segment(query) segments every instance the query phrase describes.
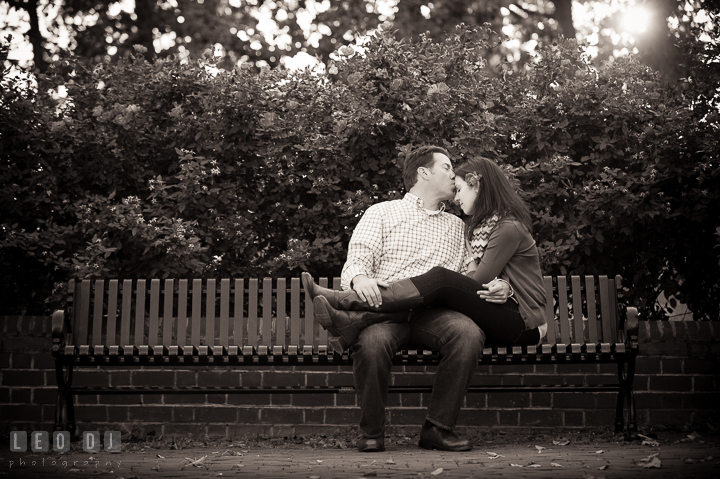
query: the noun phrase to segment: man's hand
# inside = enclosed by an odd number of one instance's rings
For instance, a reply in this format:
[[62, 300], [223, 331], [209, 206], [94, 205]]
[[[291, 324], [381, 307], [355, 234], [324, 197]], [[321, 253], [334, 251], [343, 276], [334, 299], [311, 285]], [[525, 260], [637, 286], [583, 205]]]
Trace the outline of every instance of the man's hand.
[[477, 291], [477, 293], [480, 298], [492, 303], [501, 304], [505, 303], [510, 295], [510, 286], [507, 282], [496, 279], [489, 283], [481, 285], [484, 289]]
[[364, 302], [366, 302], [374, 307], [380, 306], [382, 303], [382, 296], [379, 287], [389, 287], [389, 284], [381, 280], [374, 279], [364, 275], [359, 275], [352, 279], [352, 288]]

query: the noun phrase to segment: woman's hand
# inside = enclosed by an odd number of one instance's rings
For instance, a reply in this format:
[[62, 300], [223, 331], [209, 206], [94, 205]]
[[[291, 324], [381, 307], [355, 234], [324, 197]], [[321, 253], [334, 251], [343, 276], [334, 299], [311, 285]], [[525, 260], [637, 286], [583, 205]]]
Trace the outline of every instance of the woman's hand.
[[511, 288], [508, 282], [499, 279], [495, 279], [489, 283], [481, 285], [484, 288], [476, 292], [480, 298], [492, 303], [500, 304], [504, 304], [511, 295]]

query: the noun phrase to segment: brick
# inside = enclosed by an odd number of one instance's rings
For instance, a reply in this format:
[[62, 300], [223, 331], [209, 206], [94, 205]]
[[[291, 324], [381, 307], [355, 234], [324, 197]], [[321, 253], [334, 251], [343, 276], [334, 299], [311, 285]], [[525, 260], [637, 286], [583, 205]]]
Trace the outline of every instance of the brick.
[[214, 424], [208, 424], [206, 429], [207, 431], [207, 436], [211, 438], [225, 438], [229, 437], [228, 434], [228, 428], [226, 425]]
[[147, 422], [157, 423], [158, 422], [170, 422], [172, 419], [172, 407], [152, 406], [143, 406], [141, 407], [129, 407], [127, 408], [130, 421]]
[[634, 391], [649, 391], [649, 386], [650, 376], [636, 375], [633, 382], [633, 387]]
[[681, 393], [666, 393], [662, 394], [658, 394], [665, 409], [683, 409], [683, 405], [686, 399], [690, 395]]
[[237, 421], [237, 408], [225, 407], [198, 407], [195, 411], [195, 421], [202, 423], [232, 423]]
[[361, 411], [359, 407], [337, 407], [335, 408], [329, 408], [325, 409], [325, 424], [349, 425], [354, 425], [360, 423]]
[[421, 394], [415, 393], [401, 393], [399, 398], [401, 407], [422, 407]]
[[356, 406], [357, 404], [356, 396], [353, 392], [352, 394], [346, 393], [342, 393], [344, 394], [339, 394], [335, 396], [336, 404], [338, 406]]
[[720, 362], [717, 358], [709, 359], [687, 358], [685, 361], [685, 374], [701, 374], [716, 375], [720, 370]]
[[535, 407], [548, 408], [552, 407], [553, 399], [553, 394], [549, 392], [538, 392], [540, 391], [530, 393], [530, 407]]
[[172, 423], [163, 425], [162, 431], [163, 435], [167, 437], [171, 437], [176, 436], [181, 437], [189, 435], [197, 436], [202, 437], [205, 433], [205, 426], [197, 424], [179, 424]]
[[[527, 375], [523, 377], [523, 385], [551, 385], [574, 384], [582, 384], [583, 380], [583, 376], [576, 376], [568, 377], [560, 375]], [[504, 377], [503, 379], [503, 385], [506, 385]]]
[[662, 338], [662, 333], [660, 329], [661, 325], [658, 321], [652, 321], [646, 323], [649, 328], [649, 338], [651, 342], [660, 342]]
[[650, 356], [666, 355], [685, 356], [688, 350], [688, 345], [685, 343], [644, 343], [641, 347], [645, 355]]
[[0, 404], [6, 404], [10, 402], [10, 388], [8, 387], [0, 387]]
[[2, 384], [8, 386], [41, 386], [45, 385], [45, 372], [33, 371], [5, 370], [2, 374]]
[[305, 424], [325, 424], [325, 409], [305, 409]]
[[535, 364], [534, 369], [536, 373], [549, 374], [553, 374], [557, 373], [556, 366], [555, 364]]
[[108, 419], [107, 410], [106, 406], [98, 405], [84, 405], [75, 407], [75, 414], [76, 420], [87, 422], [106, 422]]
[[191, 422], [195, 421], [195, 407], [181, 407], [177, 406], [172, 408], [173, 422]]
[[693, 420], [693, 415], [692, 411], [686, 410], [650, 410], [648, 413], [648, 419], [649, 423], [654, 425], [675, 426], [683, 426], [687, 424], [692, 424]]
[[331, 394], [314, 394], [309, 393], [305, 394], [292, 394], [292, 406], [310, 407], [333, 406], [335, 402], [335, 395]]
[[[503, 376], [497, 375], [493, 376], [481, 375], [474, 375], [471, 381], [470, 386], [486, 386], [490, 385], [495, 386], [501, 385], [503, 381]], [[521, 376], [513, 376], [514, 379], [517, 380], [521, 379]]]
[[568, 410], [562, 411], [563, 419], [563, 426], [568, 427], [580, 427], [585, 426], [584, 411], [577, 411]]
[[113, 394], [111, 395], [101, 395], [99, 400], [102, 404], [127, 405], [138, 405], [142, 404], [142, 396], [135, 394], [125, 394], [119, 395]]
[[[329, 385], [337, 387], [354, 387], [354, 378], [353, 373], [349, 372], [347, 373], [331, 373], [327, 375], [327, 381]], [[398, 375], [393, 374], [393, 377]]]
[[663, 409], [663, 402], [659, 398], [660, 395], [655, 392], [653, 393], [635, 394], [634, 396], [636, 404], [636, 409]]
[[51, 348], [51, 339], [39, 337], [27, 337], [17, 336], [15, 337], [6, 337], [4, 343], [4, 349], [8, 352], [26, 352], [30, 351], [45, 352], [49, 351]]
[[164, 404], [206, 404], [207, 400], [205, 394], [164, 394]]
[[712, 391], [716, 391], [715, 378], [711, 376], [693, 376], [693, 390], [696, 391], [707, 392]]
[[178, 386], [184, 386], [188, 387], [193, 386], [197, 386], [197, 374], [193, 371], [175, 371], [175, 381]]
[[554, 427], [561, 426], [563, 422], [562, 411], [556, 410], [541, 410], [525, 409], [520, 411], [520, 426], [552, 426]]
[[[75, 397], [75, 404], [99, 404], [99, 396], [97, 395], [81, 395]], [[109, 398], [114, 396], [104, 396], [103, 399]]]
[[393, 374], [392, 379], [392, 385], [399, 386], [425, 386], [432, 385], [433, 381], [433, 376], [429, 376], [428, 374]]
[[606, 410], [585, 410], [585, 426], [588, 427], [603, 426], [610, 427], [614, 427], [615, 419], [615, 409], [608, 409]]
[[720, 401], [720, 393], [697, 393], [685, 395], [684, 408], [692, 410], [695, 409], [717, 409], [717, 406]]
[[55, 369], [55, 359], [48, 353], [44, 353], [42, 354], [33, 354], [33, 368], [38, 369]]
[[520, 411], [514, 410], [498, 410], [499, 425], [510, 427], [515, 426], [521, 425], [520, 420]]
[[696, 321], [688, 321], [685, 322], [688, 333], [688, 338], [693, 342], [700, 342], [707, 338], [701, 336], [700, 329]]
[[303, 409], [284, 407], [282, 408], [263, 408], [261, 411], [261, 420], [263, 423], [276, 424], [290, 424], [303, 423]]
[[17, 405], [0, 404], [0, 417], [7, 418], [14, 418], [15, 421], [26, 421], [31, 422], [41, 420], [42, 416], [42, 407], [38, 405], [23, 404]]
[[522, 408], [529, 407], [530, 403], [530, 397], [529, 393], [515, 392], [499, 392], [495, 393], [487, 393], [487, 401], [488, 407], [495, 408]]
[[564, 409], [591, 409], [595, 407], [595, 399], [592, 394], [576, 393], [555, 393], [553, 403], [555, 408]]
[[457, 425], [480, 426], [486, 426], [488, 427], [501, 425], [498, 420], [498, 410], [470, 409], [461, 409], [458, 419]]
[[25, 353], [13, 353], [11, 358], [12, 364], [12, 369], [26, 369], [31, 367], [32, 363], [32, 357], [33, 355]]
[[676, 341], [686, 341], [688, 338], [688, 334], [685, 321], [671, 321], [670, 324]]
[[264, 373], [263, 380], [263, 386], [268, 387], [276, 387], [305, 386], [305, 373], [276, 372], [278, 373]]
[[241, 384], [241, 376], [239, 373], [232, 371], [202, 371], [197, 376], [197, 384], [201, 387], [239, 387]]
[[692, 378], [687, 376], [659, 376], [655, 377], [650, 377], [650, 390], [659, 391], [691, 391], [692, 387]]
[[73, 385], [85, 387], [107, 387], [109, 382], [109, 374], [105, 371], [95, 371], [82, 370], [74, 372]]
[[713, 339], [718, 339], [713, 337], [713, 328], [710, 321], [697, 321], [700, 331], [700, 335], [704, 341], [710, 341]]
[[704, 358], [709, 355], [710, 347], [712, 345], [704, 344], [699, 344], [691, 343], [687, 345], [687, 353], [689, 357], [700, 357]]
[[227, 405], [270, 405], [270, 394], [228, 394]]
[[[598, 367], [598, 373], [601, 374], [617, 374], [617, 372], [618, 368], [616, 364], [610, 364], [602, 363], [597, 365]], [[657, 373], [657, 371], [652, 371], [653, 374]], [[644, 360], [645, 358], [640, 357]]]
[[132, 385], [135, 386], [141, 386], [145, 387], [149, 386], [166, 387], [171, 387], [175, 385], [175, 376], [173, 371], [169, 370], [162, 371], [132, 371], [131, 377]]
[[683, 374], [682, 367], [682, 359], [678, 358], [662, 358], [662, 374]]
[[518, 386], [523, 384], [523, 380], [533, 376], [510, 375], [506, 376], [501, 376], [501, 385], [510, 386]]
[[661, 332], [661, 341], [666, 342], [671, 342], [675, 340], [675, 335], [672, 327], [669, 322], [661, 322], [657, 324], [659, 324]]
[[[636, 373], [641, 374], [659, 374], [661, 371], [661, 359], [658, 357], [647, 358], [643, 357], [636, 358]], [[618, 367], [613, 366], [611, 371], [608, 373], [616, 373]]]
[[597, 365], [590, 363], [584, 364], [557, 364], [557, 375], [562, 376], [566, 375], [579, 374], [591, 374], [597, 372]]
[[11, 353], [4, 352], [0, 352], [0, 368], [4, 371], [8, 370], [10, 367], [10, 363]]
[[471, 408], [483, 408], [487, 407], [487, 397], [486, 393], [480, 393], [468, 392], [466, 395], [466, 407]]
[[291, 405], [292, 401], [291, 394], [271, 394], [270, 397], [271, 401], [271, 405], [276, 406], [283, 405], [287, 405], [287, 406]]
[[327, 386], [331, 384], [336, 387], [336, 384], [328, 383], [328, 373], [323, 373], [319, 374], [317, 373], [313, 374], [309, 373], [306, 376], [307, 386]]
[[11, 392], [10, 396], [11, 398], [10, 403], [17, 403], [26, 404], [31, 402], [32, 389], [28, 388], [11, 388]]
[[595, 402], [594, 409], [610, 409], [616, 407], [618, 394], [617, 392], [601, 392], [593, 394]]
[[236, 412], [237, 414], [237, 422], [240, 424], [258, 424], [260, 421], [260, 416], [262, 409], [256, 408], [238, 408]]
[[390, 409], [390, 420], [389, 424], [394, 425], [410, 425], [417, 426], [421, 425], [425, 422], [427, 415], [427, 410], [424, 408], [402, 408], [398, 409]]
[[240, 374], [241, 378], [241, 385], [244, 387], [262, 387], [262, 373], [256, 372], [244, 372]]
[[587, 375], [586, 380], [587, 384], [592, 385], [608, 385], [617, 384], [618, 380], [617, 375]]
[[140, 403], [144, 405], [152, 405], [163, 404], [163, 394], [142, 394], [140, 397]]

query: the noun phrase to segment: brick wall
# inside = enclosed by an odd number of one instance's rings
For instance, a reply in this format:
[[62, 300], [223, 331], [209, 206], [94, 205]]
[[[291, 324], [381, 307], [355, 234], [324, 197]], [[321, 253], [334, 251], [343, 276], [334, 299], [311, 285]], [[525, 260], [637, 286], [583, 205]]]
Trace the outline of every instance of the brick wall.
[[[125, 395], [76, 397], [76, 415], [79, 430], [119, 430], [168, 435], [189, 433], [214, 436], [275, 435], [300, 435], [355, 426], [360, 418], [354, 394], [258, 394], [254, 395], [188, 394], [184, 395]], [[720, 351], [720, 322], [642, 322], [635, 386], [639, 426], [701, 424], [710, 419], [719, 420], [718, 378]], [[0, 317], [0, 430], [52, 430], [56, 400], [54, 363], [49, 351], [51, 343], [49, 317]], [[533, 393], [468, 393], [458, 424], [459, 428], [482, 426], [523, 427], [580, 427], [613, 426], [615, 393]], [[118, 385], [216, 386], [353, 385], [350, 369], [329, 368], [307, 370], [284, 368], [276, 372], [268, 368], [237, 369], [197, 368], [182, 370], [132, 369], [80, 370], [75, 372], [74, 385]], [[558, 365], [527, 366], [481, 367], [473, 381], [478, 384], [581, 384], [615, 380], [615, 365]], [[429, 398], [427, 393], [399, 394], [389, 394], [387, 417], [389, 431], [422, 425]], [[407, 367], [397, 369], [392, 378], [395, 385], [428, 384], [434, 368]]]

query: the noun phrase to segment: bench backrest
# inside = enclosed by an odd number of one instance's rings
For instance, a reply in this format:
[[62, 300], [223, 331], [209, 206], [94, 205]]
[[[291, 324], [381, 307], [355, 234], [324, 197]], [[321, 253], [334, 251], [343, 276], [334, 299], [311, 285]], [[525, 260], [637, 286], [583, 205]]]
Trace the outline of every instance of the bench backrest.
[[[73, 327], [64, 344], [78, 346], [174, 345], [211, 346], [297, 346], [301, 349], [307, 345], [317, 346], [327, 344], [327, 332], [313, 319], [313, 306], [302, 289], [299, 278], [263, 279], [168, 279], [134, 280], [102, 279], [71, 281], [69, 285], [69, 318]], [[546, 315], [550, 324], [544, 342], [549, 344], [606, 343], [623, 342], [622, 332], [618, 332], [617, 290], [620, 285], [620, 277], [593, 276], [551, 277], [547, 275], [544, 279], [547, 300]], [[340, 278], [332, 278], [332, 287], [339, 290]], [[319, 285], [328, 286], [328, 278], [320, 278]]]

